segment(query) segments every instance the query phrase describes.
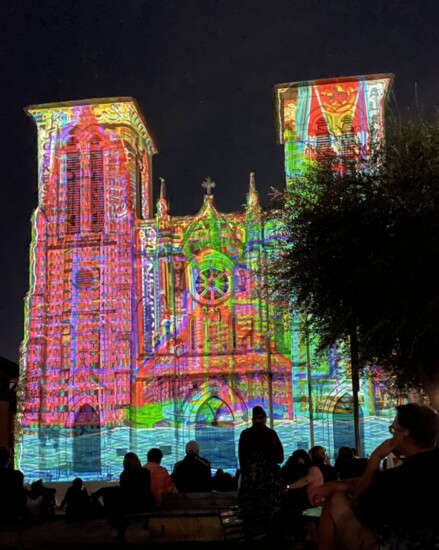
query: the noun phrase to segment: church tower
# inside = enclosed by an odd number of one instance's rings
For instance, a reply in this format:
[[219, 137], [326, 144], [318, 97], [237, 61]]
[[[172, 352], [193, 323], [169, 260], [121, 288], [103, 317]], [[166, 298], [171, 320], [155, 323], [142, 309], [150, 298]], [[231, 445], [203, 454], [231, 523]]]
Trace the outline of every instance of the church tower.
[[138, 295], [136, 276], [136, 229], [138, 222], [151, 216], [151, 159], [156, 150], [136, 103], [130, 98], [111, 98], [33, 106], [26, 109], [38, 128], [38, 205], [32, 217], [33, 231], [30, 258], [30, 288], [25, 300], [25, 333], [21, 353], [21, 400], [20, 423], [23, 430], [21, 460], [23, 469], [44, 471], [54, 454], [64, 453], [60, 467], [77, 473], [90, 472], [101, 473], [101, 454], [109, 443], [102, 435], [103, 428], [116, 426], [122, 422], [130, 402], [131, 388], [131, 372], [138, 354], [137, 326], [136, 322]]

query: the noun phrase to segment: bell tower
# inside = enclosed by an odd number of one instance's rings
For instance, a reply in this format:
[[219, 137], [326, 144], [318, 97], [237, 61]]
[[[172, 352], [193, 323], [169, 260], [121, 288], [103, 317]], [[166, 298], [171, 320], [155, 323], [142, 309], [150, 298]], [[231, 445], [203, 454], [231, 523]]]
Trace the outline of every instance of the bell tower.
[[[130, 98], [111, 98], [32, 106], [26, 110], [36, 124], [38, 132], [38, 205], [32, 217], [33, 230], [30, 257], [30, 288], [25, 300], [25, 333], [21, 353], [21, 401], [20, 422], [23, 430], [21, 467], [24, 471], [43, 470], [58, 446], [60, 437], [73, 437], [72, 445], [66, 445], [65, 462], [77, 473], [96, 473], [105, 466], [100, 460], [100, 446], [105, 444], [101, 429], [124, 423], [130, 401], [131, 375], [138, 354], [137, 345], [136, 305], [139, 299], [136, 283], [136, 229], [138, 222], [151, 216], [151, 160], [156, 151], [136, 102]], [[30, 457], [26, 438], [39, 438], [39, 457]], [[80, 438], [98, 432], [99, 438]]]
[[300, 177], [310, 164], [324, 160], [328, 152], [358, 155], [358, 148], [362, 148], [361, 155], [366, 156], [372, 133], [376, 139], [384, 138], [384, 111], [387, 94], [393, 79], [391, 73], [324, 79], [279, 84], [274, 87], [275, 117], [277, 141], [285, 146], [285, 168], [287, 185], [291, 184], [295, 177]]

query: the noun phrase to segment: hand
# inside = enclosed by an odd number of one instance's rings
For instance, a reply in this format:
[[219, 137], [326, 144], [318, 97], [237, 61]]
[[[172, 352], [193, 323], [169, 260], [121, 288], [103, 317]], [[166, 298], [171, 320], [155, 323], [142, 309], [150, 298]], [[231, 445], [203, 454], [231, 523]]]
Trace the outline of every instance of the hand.
[[377, 447], [373, 452], [370, 457], [369, 461], [374, 463], [378, 463], [378, 464], [392, 452], [394, 447], [394, 440], [395, 439], [391, 438], [386, 440]]
[[320, 506], [324, 504], [325, 499], [333, 493], [338, 491], [343, 490], [340, 485], [338, 481], [332, 481], [320, 486], [310, 488], [307, 492], [308, 499], [313, 506]]

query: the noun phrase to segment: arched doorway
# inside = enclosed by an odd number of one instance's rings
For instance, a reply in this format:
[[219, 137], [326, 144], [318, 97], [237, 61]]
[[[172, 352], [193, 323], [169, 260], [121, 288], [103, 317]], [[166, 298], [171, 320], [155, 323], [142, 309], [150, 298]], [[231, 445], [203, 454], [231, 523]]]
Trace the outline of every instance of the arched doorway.
[[73, 430], [74, 435], [73, 440], [73, 472], [80, 474], [101, 474], [101, 435], [99, 415], [92, 406], [86, 404], [81, 406], [75, 415], [75, 420]]
[[229, 406], [223, 401], [217, 397], [209, 397], [199, 408], [196, 415], [196, 439], [200, 446], [200, 453], [210, 461], [213, 470], [218, 468], [229, 469], [236, 469], [237, 465], [235, 445], [234, 424], [234, 419], [233, 414]]
[[[337, 454], [339, 449], [343, 445], [354, 449], [355, 445], [354, 408], [352, 395], [345, 393], [336, 401], [333, 411], [333, 422], [334, 450]], [[362, 447], [364, 450], [364, 431], [363, 412], [361, 406], [359, 407], [360, 419], [360, 438]]]

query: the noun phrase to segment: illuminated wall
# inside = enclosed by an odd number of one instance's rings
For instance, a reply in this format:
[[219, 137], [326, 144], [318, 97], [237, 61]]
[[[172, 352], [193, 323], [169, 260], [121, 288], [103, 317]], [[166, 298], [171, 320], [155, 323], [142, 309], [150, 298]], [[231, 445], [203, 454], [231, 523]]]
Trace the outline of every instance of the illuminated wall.
[[[131, 449], [144, 460], [149, 447], [158, 446], [164, 451], [164, 464], [169, 468], [183, 456], [185, 442], [195, 438], [214, 466], [233, 470], [237, 465], [237, 443], [241, 429], [249, 425], [251, 406], [261, 403], [271, 414], [287, 452], [310, 443], [307, 392], [306, 358], [309, 351], [313, 361], [316, 441], [332, 449], [337, 442], [336, 410], [349, 408], [349, 363], [334, 349], [325, 361], [315, 361], [313, 349], [305, 342], [287, 313], [264, 292], [264, 268], [267, 256], [283, 231], [278, 222], [262, 216], [253, 173], [250, 178], [244, 211], [225, 214], [216, 211], [213, 193], [214, 183], [206, 179], [197, 216], [174, 216], [169, 211], [164, 180], [154, 214], [151, 203], [151, 163], [155, 148], [136, 102], [128, 97], [32, 106], [27, 110], [38, 128], [39, 198], [32, 220], [29, 291], [25, 300], [25, 333], [21, 350], [20, 402], [17, 429], [17, 461], [27, 478], [70, 479], [77, 474], [86, 479], [112, 479], [120, 473], [123, 454]], [[306, 94], [320, 98], [319, 83], [277, 87], [279, 134], [285, 146], [288, 183], [307, 159], [314, 159], [310, 143], [316, 139], [311, 130], [306, 134], [291, 113], [304, 111]], [[368, 436], [381, 437], [388, 424], [379, 418], [387, 409], [381, 389], [364, 381], [361, 396]], [[350, 114], [361, 97], [372, 96], [372, 78], [348, 84], [358, 101], [348, 102]], [[373, 109], [367, 119], [381, 127]], [[382, 112], [382, 94], [377, 98], [378, 113]], [[365, 126], [352, 125], [361, 136]], [[378, 90], [385, 79], [381, 76], [376, 83]]]
[[[393, 76], [383, 74], [288, 83], [275, 86], [274, 91], [276, 128], [278, 142], [284, 144], [286, 184], [293, 187], [296, 179], [304, 174], [310, 165], [324, 161], [330, 153], [355, 158], [366, 158], [370, 152], [371, 139], [382, 140], [384, 136], [384, 112], [387, 95]], [[353, 447], [353, 408], [350, 364], [341, 350], [334, 348], [323, 358], [316, 355], [316, 338], [311, 336], [310, 341], [306, 341], [304, 331], [300, 330], [301, 320], [298, 316], [293, 316], [292, 345], [292, 364], [293, 398], [296, 418], [303, 416], [309, 417], [309, 404], [307, 362], [311, 364], [312, 394], [314, 418], [326, 422], [325, 440], [330, 442], [331, 449], [340, 447], [348, 434]], [[386, 395], [384, 383], [362, 380], [359, 398], [362, 420], [363, 447], [370, 452], [372, 445], [382, 437], [380, 426], [371, 428], [376, 418], [390, 413], [390, 404]]]
[[284, 144], [285, 154], [285, 166], [287, 185], [293, 182], [295, 177], [300, 176], [309, 164], [323, 160], [329, 151], [355, 156], [360, 154], [367, 156], [371, 134], [380, 139], [384, 138], [383, 123], [384, 106], [389, 86], [392, 81], [392, 75], [369, 75], [363, 76], [307, 81], [276, 85], [274, 91], [276, 115], [276, 127], [278, 142]]

